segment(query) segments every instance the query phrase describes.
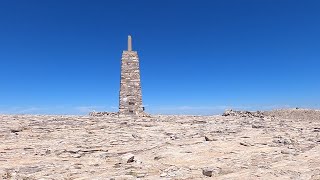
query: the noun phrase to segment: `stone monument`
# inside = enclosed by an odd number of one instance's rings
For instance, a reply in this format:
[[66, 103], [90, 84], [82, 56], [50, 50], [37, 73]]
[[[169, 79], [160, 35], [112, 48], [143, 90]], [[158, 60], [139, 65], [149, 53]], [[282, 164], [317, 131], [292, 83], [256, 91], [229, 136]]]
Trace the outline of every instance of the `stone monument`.
[[132, 39], [130, 35], [128, 37], [128, 49], [127, 51], [123, 51], [122, 55], [121, 64], [121, 79], [120, 83], [119, 106], [119, 114], [122, 115], [144, 115], [144, 108], [142, 104], [142, 96], [140, 79], [139, 58], [137, 52], [138, 51], [132, 51]]

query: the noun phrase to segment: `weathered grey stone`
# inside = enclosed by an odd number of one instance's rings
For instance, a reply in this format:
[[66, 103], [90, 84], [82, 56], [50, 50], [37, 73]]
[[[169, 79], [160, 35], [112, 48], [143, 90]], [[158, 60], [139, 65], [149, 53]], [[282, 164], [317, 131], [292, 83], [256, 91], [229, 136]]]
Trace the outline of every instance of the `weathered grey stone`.
[[280, 153], [285, 154], [295, 154], [295, 150], [293, 149], [284, 149], [280, 151], [282, 152]]
[[121, 64], [121, 77], [120, 81], [119, 104], [119, 109], [118, 113], [110, 112], [90, 112], [89, 115], [97, 117], [102, 116], [110, 116], [117, 117], [122, 116], [133, 115], [141, 117], [149, 117], [149, 115], [144, 112], [144, 108], [142, 104], [142, 96], [140, 78], [139, 58], [137, 52], [138, 51], [132, 51], [132, 39], [130, 35], [128, 37], [128, 51], [123, 51], [122, 55]]
[[122, 156], [121, 158], [124, 163], [129, 163], [134, 162], [134, 155], [132, 153], [128, 153], [123, 155]]
[[206, 176], [211, 177], [217, 175], [221, 172], [221, 168], [217, 167], [206, 167], [202, 169], [202, 174]]
[[165, 173], [161, 173], [160, 176], [161, 177], [166, 177], [167, 175], [167, 173], [163, 172]]
[[202, 174], [209, 177], [212, 177], [213, 173], [213, 169], [211, 168], [203, 168], [202, 170]]
[[240, 142], [240, 145], [245, 146], [251, 146], [251, 144], [247, 142]]
[[217, 139], [212, 137], [206, 136], [205, 137], [205, 141], [217, 141]]
[[142, 97], [140, 79], [139, 58], [137, 52], [132, 50], [131, 40], [131, 36], [129, 36], [128, 39], [128, 51], [123, 51], [121, 63], [121, 80], [120, 85], [119, 108], [119, 114], [122, 115], [142, 115], [144, 111], [144, 108], [142, 104]]

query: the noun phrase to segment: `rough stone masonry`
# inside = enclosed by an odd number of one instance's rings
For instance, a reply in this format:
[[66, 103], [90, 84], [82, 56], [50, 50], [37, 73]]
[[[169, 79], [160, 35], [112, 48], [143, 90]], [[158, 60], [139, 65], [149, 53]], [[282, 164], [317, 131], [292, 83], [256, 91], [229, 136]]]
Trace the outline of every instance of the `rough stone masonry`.
[[142, 104], [142, 100], [141, 85], [140, 79], [139, 58], [137, 52], [138, 51], [132, 51], [132, 39], [130, 35], [128, 37], [128, 49], [127, 51], [123, 51], [122, 55], [121, 66], [121, 78], [120, 85], [119, 108], [119, 114], [122, 115], [143, 115], [144, 113], [144, 108]]

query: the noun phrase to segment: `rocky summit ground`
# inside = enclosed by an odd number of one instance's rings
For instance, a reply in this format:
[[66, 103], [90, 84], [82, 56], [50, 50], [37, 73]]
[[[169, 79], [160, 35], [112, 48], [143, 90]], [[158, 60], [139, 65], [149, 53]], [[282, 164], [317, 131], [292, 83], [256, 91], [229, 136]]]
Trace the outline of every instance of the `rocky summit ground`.
[[140, 118], [118, 117], [63, 116], [31, 115], [0, 115], [0, 179], [139, 179], [250, 179], [320, 179], [320, 111], [314, 110], [298, 110], [282, 110], [267, 112], [248, 112], [228, 111], [222, 116], [157, 116]]

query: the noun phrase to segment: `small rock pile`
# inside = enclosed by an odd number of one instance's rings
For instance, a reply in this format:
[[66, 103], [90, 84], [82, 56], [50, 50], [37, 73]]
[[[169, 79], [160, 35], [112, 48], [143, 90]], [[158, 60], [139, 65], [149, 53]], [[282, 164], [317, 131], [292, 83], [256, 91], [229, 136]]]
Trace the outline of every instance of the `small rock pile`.
[[90, 111], [89, 116], [99, 117], [106, 116], [118, 116], [118, 112], [91, 112]]
[[[108, 116], [111, 117], [118, 117], [122, 116], [120, 117], [131, 116], [129, 115], [125, 115], [121, 114], [118, 112], [91, 112], [90, 111], [89, 116], [98, 117]], [[144, 112], [143, 112], [138, 115], [134, 115], [132, 116], [141, 117], [151, 117], [150, 115]]]
[[259, 111], [254, 112], [246, 111], [237, 111], [230, 109], [231, 110], [227, 110], [221, 115], [224, 116], [240, 117], [246, 117], [253, 118], [255, 117], [260, 118], [264, 118], [264, 116], [265, 116], [263, 112]]

